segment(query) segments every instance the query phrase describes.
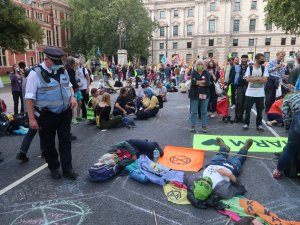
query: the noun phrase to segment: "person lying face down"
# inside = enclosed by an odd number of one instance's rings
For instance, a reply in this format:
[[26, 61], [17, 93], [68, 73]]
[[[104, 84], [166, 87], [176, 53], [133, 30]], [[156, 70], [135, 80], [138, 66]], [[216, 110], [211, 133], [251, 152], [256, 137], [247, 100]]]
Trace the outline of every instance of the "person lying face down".
[[214, 156], [204, 170], [202, 175], [198, 173], [191, 176], [187, 175], [185, 179], [185, 183], [188, 187], [188, 198], [193, 205], [198, 208], [202, 208], [213, 207], [217, 208], [221, 207], [219, 201], [221, 199], [229, 199], [236, 195], [240, 195], [245, 193], [247, 191], [243, 185], [239, 184], [236, 177], [239, 176], [242, 166], [246, 159], [245, 155], [246, 155], [253, 142], [253, 139], [248, 139], [244, 145], [236, 155], [230, 159], [227, 158], [229, 153], [230, 149], [224, 142], [221, 138], [216, 138], [216, 142], [220, 147], [219, 153]]

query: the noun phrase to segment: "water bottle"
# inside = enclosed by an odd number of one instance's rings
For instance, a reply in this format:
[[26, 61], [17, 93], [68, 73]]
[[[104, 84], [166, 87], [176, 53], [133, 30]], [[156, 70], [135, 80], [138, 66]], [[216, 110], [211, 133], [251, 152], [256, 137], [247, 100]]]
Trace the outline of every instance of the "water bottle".
[[156, 149], [153, 151], [153, 161], [155, 161], [155, 162], [159, 159], [160, 155], [160, 152], [158, 148], [154, 148]]

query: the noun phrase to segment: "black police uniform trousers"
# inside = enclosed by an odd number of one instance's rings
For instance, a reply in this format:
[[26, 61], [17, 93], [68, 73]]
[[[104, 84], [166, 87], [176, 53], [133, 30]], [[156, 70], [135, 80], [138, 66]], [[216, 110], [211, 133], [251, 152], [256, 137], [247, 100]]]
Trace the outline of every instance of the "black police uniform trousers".
[[247, 86], [239, 86], [237, 87], [236, 88], [236, 102], [235, 115], [235, 119], [239, 120], [241, 123], [243, 120], [243, 119], [245, 111], [245, 106], [246, 98], [245, 94], [247, 89]]
[[278, 87], [279, 83], [279, 79], [273, 78], [272, 80], [272, 77], [269, 77], [267, 82], [265, 86], [265, 111], [268, 112], [274, 102], [275, 102], [276, 98], [276, 91]]
[[[48, 167], [51, 171], [59, 169], [61, 163], [62, 171], [65, 173], [72, 171], [72, 166], [71, 143], [71, 137], [70, 133], [71, 125], [71, 117], [70, 110], [67, 110], [59, 114], [56, 114], [49, 111], [41, 113], [40, 118], [39, 116], [40, 137], [43, 144], [44, 150], [44, 154], [46, 162], [48, 163]], [[58, 145], [60, 160], [60, 164], [58, 158], [58, 153], [55, 146], [55, 139], [57, 133], [59, 143]]]

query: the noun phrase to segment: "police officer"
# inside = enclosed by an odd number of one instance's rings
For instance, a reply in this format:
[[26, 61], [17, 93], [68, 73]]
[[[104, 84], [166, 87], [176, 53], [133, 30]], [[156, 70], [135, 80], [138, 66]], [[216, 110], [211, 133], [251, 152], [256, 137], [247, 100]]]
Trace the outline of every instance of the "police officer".
[[[76, 101], [68, 73], [63, 66], [62, 59], [64, 52], [58, 48], [48, 47], [44, 49], [45, 61], [31, 70], [28, 76], [25, 94], [26, 104], [29, 120], [29, 124], [32, 129], [39, 129], [40, 133], [40, 137], [45, 146], [44, 155], [53, 179], [58, 179], [62, 177], [59, 168], [61, 163], [63, 176], [69, 179], [76, 180], [78, 176], [78, 174], [74, 172], [72, 167], [71, 144], [71, 137], [70, 133], [71, 123], [71, 116], [70, 109], [76, 107]], [[59, 147], [60, 163], [58, 159], [58, 154], [55, 145], [55, 138], [57, 132], [59, 143]]]

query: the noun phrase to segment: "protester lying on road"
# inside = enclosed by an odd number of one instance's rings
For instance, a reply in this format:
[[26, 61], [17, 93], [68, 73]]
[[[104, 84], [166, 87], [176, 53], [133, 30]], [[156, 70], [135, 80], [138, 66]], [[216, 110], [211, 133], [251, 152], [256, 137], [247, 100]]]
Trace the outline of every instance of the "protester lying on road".
[[[253, 142], [253, 139], [248, 139], [244, 145], [236, 155], [230, 159], [227, 159], [228, 155], [230, 148], [226, 145], [222, 139], [218, 137], [216, 140], [217, 143], [220, 147], [219, 152], [211, 160], [210, 164], [208, 164], [203, 172], [202, 178], [195, 176], [194, 180], [189, 178], [187, 183], [188, 189], [188, 198], [193, 205], [198, 208], [207, 208], [208, 206], [217, 207], [220, 205], [216, 203], [221, 199], [227, 199], [231, 198], [236, 195], [243, 195], [246, 191], [245, 187], [237, 182], [237, 176], [239, 176], [242, 166], [246, 159], [245, 155], [246, 155]], [[212, 200], [214, 204], [210, 204]]]

